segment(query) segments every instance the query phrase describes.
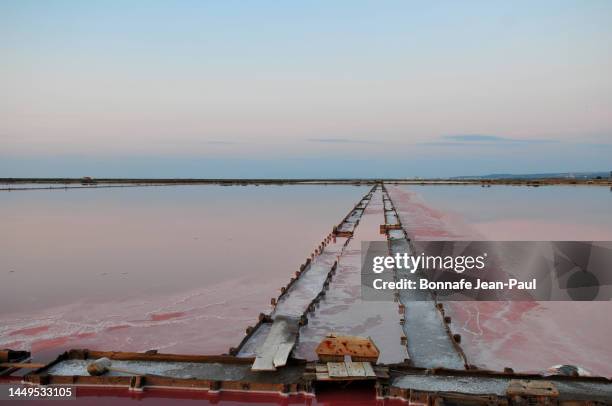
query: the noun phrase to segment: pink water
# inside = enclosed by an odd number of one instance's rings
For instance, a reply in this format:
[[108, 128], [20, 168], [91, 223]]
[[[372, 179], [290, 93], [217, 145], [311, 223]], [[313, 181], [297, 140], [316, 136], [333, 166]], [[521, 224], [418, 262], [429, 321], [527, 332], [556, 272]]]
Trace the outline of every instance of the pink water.
[[[54, 357], [63, 349], [83, 347], [135, 351], [156, 350], [180, 353], [220, 353], [235, 345], [243, 336], [245, 326], [255, 323], [258, 312], [269, 310], [269, 302], [305, 258], [368, 188], [321, 186], [245, 187], [190, 186], [113, 189], [84, 189], [60, 191], [1, 192], [0, 201], [0, 347], [31, 350], [39, 360]], [[414, 237], [424, 239], [540, 239], [575, 240], [612, 239], [612, 192], [603, 188], [554, 187], [546, 188], [439, 186], [388, 187], [401, 218]], [[471, 363], [494, 370], [509, 366], [521, 371], [538, 371], [560, 363], [575, 363], [597, 374], [612, 376], [610, 302], [574, 303], [545, 302], [521, 303], [461, 303], [452, 305], [453, 329], [463, 335], [463, 347]], [[377, 228], [362, 223], [358, 229], [364, 239], [377, 239]]]
[[[549, 187], [545, 188], [503, 187], [486, 188], [467, 186], [403, 186], [389, 188], [389, 192], [404, 224], [413, 238], [424, 240], [468, 240], [472, 239], [507, 240], [612, 240], [612, 192], [606, 188], [584, 187]], [[462, 346], [471, 364], [497, 370], [510, 366], [517, 371], [541, 371], [558, 364], [573, 364], [581, 366], [597, 375], [612, 376], [612, 348], [609, 341], [612, 336], [612, 302], [457, 302], [447, 304], [451, 311], [453, 331], [462, 335]]]
[[304, 260], [369, 188], [365, 187], [291, 186], [243, 187], [199, 186], [0, 192], [0, 348], [32, 350], [38, 359], [49, 359], [68, 347], [132, 351], [159, 350], [163, 352], [213, 354], [225, 352], [241, 340], [246, 326], [254, 324], [260, 311], [269, 311], [270, 298], [275, 297]]

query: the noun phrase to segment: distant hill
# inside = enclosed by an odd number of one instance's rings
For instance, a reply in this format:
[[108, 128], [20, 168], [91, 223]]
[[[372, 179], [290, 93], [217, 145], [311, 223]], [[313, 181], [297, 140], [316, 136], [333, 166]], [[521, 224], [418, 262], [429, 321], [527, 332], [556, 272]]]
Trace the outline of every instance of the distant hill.
[[460, 176], [450, 178], [452, 179], [461, 179], [465, 180], [474, 179], [549, 179], [553, 178], [572, 179], [597, 179], [598, 177], [606, 179], [610, 176], [611, 172], [568, 172], [566, 173], [548, 173], [526, 174], [492, 174], [480, 176]]

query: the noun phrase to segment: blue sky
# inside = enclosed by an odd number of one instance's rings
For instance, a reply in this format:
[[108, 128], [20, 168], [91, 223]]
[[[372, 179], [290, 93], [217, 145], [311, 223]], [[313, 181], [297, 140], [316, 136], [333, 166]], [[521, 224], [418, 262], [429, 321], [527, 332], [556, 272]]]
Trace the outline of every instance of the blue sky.
[[610, 170], [612, 160], [612, 1], [357, 2], [119, 1], [94, 2], [4, 0], [0, 5], [0, 176], [150, 176], [227, 177], [444, 176], [501, 173]]

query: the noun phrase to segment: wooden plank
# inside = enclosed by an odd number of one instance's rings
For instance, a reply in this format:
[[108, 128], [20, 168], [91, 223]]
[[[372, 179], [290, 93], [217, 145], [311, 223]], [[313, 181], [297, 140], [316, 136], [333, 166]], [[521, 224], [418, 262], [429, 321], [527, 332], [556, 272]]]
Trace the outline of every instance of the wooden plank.
[[274, 357], [273, 363], [275, 368], [281, 367], [286, 365], [289, 356], [294, 346], [295, 342], [288, 343], [284, 343], [280, 344], [276, 353]]
[[370, 377], [376, 377], [376, 374], [374, 370], [369, 362], [363, 362], [362, 364], [364, 368], [365, 376]]
[[331, 378], [342, 378], [347, 377], [349, 376], [346, 367], [345, 363], [343, 362], [335, 363], [337, 362], [328, 362], [327, 365], [328, 369], [328, 373]]
[[252, 365], [251, 370], [256, 371], [275, 371], [276, 369], [274, 366], [272, 358], [268, 357], [256, 357], [256, 358]]
[[524, 380], [513, 379], [509, 383], [506, 393], [510, 396], [539, 396], [558, 397], [560, 393], [552, 381]]
[[348, 361], [350, 362], [345, 362], [345, 366], [347, 371], [348, 376], [355, 377], [364, 377], [366, 376], [366, 372], [362, 362], [354, 362]]
[[256, 371], [275, 371], [277, 366], [284, 366], [297, 339], [297, 334], [299, 327], [299, 320], [290, 317], [282, 316], [277, 316], [273, 322], [269, 332], [261, 346], [256, 349], [256, 358], [252, 365], [251, 370]]

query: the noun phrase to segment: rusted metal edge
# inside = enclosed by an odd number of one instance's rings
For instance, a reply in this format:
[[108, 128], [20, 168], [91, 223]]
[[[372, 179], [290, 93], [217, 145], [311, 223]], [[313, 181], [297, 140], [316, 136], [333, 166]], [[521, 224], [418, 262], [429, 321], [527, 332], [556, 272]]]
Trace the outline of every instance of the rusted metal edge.
[[[152, 351], [144, 353], [107, 351], [93, 351], [85, 349], [74, 349], [63, 353], [44, 367], [22, 376], [23, 383], [38, 385], [61, 385], [111, 387], [125, 387], [135, 390], [141, 390], [146, 387], [176, 389], [196, 389], [212, 391], [239, 391], [276, 392], [284, 394], [312, 393], [312, 387], [310, 381], [301, 377], [292, 382], [264, 382], [256, 380], [233, 380], [167, 377], [147, 374], [128, 376], [55, 375], [47, 373], [52, 367], [64, 361], [71, 360], [85, 360], [106, 357], [113, 360], [132, 361], [173, 362], [183, 362], [209, 364], [242, 365], [247, 367], [253, 362], [254, 358], [244, 358], [222, 355], [198, 355], [162, 354]], [[306, 361], [296, 360], [291, 360], [291, 365], [306, 369]]]
[[46, 375], [26, 375], [23, 379], [24, 383], [36, 385], [60, 385], [106, 387], [124, 387], [134, 390], [143, 390], [148, 387], [153, 388], [193, 390], [202, 390], [215, 392], [220, 391], [242, 391], [265, 392], [287, 394], [312, 394], [312, 387], [308, 381], [301, 383], [268, 383], [244, 381], [227, 381], [203, 379], [189, 379], [171, 378], [149, 375], [127, 376], [68, 376]]
[[96, 359], [104, 357], [114, 360], [146, 361], [169, 362], [194, 362], [209, 363], [213, 362], [233, 364], [250, 364], [254, 358], [244, 357], [236, 357], [228, 355], [202, 355], [157, 353], [157, 351], [137, 352], [107, 351], [98, 351], [86, 349], [72, 349], [63, 353], [54, 361], [47, 365], [46, 369], [59, 362], [66, 360], [75, 360]]

